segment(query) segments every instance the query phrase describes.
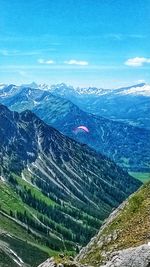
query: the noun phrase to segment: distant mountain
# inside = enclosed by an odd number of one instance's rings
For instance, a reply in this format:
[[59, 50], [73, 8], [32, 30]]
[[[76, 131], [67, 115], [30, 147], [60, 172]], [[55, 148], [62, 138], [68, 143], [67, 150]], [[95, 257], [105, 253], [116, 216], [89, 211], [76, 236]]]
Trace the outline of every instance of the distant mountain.
[[15, 266], [16, 261], [23, 266], [36, 266], [43, 260], [56, 251], [64, 251], [62, 250], [75, 251], [76, 247], [87, 243], [97, 230], [104, 220], [110, 213], [113, 208], [118, 206], [124, 199], [138, 188], [141, 184], [138, 180], [134, 179], [125, 172], [106, 157], [98, 154], [90, 148], [68, 138], [46, 124], [30, 111], [25, 111], [21, 113], [13, 112], [4, 106], [0, 104], [0, 123], [1, 127], [0, 136], [0, 187], [1, 191], [0, 206], [0, 255], [2, 255], [3, 262], [11, 262], [11, 266]]
[[21, 87], [26, 87], [34, 89], [35, 89], [50, 90], [50, 86], [44, 83], [45, 84], [38, 84], [34, 82], [33, 82], [29, 84], [22, 84]]
[[150, 104], [149, 106], [150, 98], [150, 85], [142, 83], [137, 85], [112, 90], [108, 89], [88, 88], [79, 88], [75, 89], [64, 84], [56, 85], [51, 88], [52, 93], [58, 96], [60, 96], [72, 101], [74, 104], [78, 105], [81, 109], [99, 116], [103, 116], [107, 118], [116, 120], [120, 121], [136, 126], [150, 129]]
[[[106, 89], [94, 87], [81, 88], [79, 87], [75, 88], [71, 86], [67, 86], [66, 84], [62, 83], [60, 84], [52, 85], [51, 87], [47, 85], [47, 89], [49, 87], [49, 90], [54, 93], [55, 91], [55, 94], [60, 94], [63, 96], [64, 94], [66, 98], [67, 96], [67, 92], [69, 92], [69, 96], [70, 95], [72, 91], [72, 95], [97, 95], [101, 96], [102, 95], [106, 95], [112, 93], [118, 95], [116, 94], [132, 95], [137, 95], [150, 96], [150, 85], [143, 83], [137, 84], [132, 86], [115, 89]], [[33, 88], [38, 88], [41, 86], [39, 85], [35, 85], [37, 86]]]
[[[105, 89], [93, 87], [85, 88], [73, 88], [75, 87], [65, 85], [64, 83], [51, 86], [45, 85], [38, 85], [34, 83], [30, 85], [33, 88], [45, 90], [49, 90], [53, 94], [69, 100], [71, 101], [85, 111], [92, 114], [105, 117], [106, 118], [124, 122], [134, 126], [150, 129], [150, 108], [149, 104], [150, 100], [150, 85], [143, 83], [135, 85], [129, 87], [125, 87], [117, 89]], [[6, 91], [8, 86], [5, 86]], [[0, 92], [1, 95], [1, 89]]]
[[[128, 170], [133, 171], [137, 171], [150, 172], [150, 164], [149, 166], [150, 158], [150, 141], [149, 143], [150, 135], [150, 131], [119, 122], [111, 120], [98, 116], [84, 112], [71, 102], [69, 101], [53, 95], [48, 91], [26, 87], [18, 87], [18, 89], [14, 86], [9, 86], [9, 89], [5, 88], [5, 93], [7, 90], [7, 96], [0, 97], [0, 101], [11, 109], [21, 112], [26, 109], [33, 110], [42, 120], [56, 128], [64, 134], [84, 144], [87, 144], [91, 147], [114, 160], [118, 164]], [[81, 132], [75, 135], [74, 129], [80, 125], [86, 125], [89, 129], [89, 133], [87, 134]]]
[[[33, 111], [43, 120], [47, 123], [53, 126], [66, 135], [78, 141], [88, 145], [93, 148], [97, 151], [107, 156], [116, 162], [117, 164], [126, 169], [132, 171], [150, 172], [150, 164], [149, 166], [150, 158], [150, 143], [147, 141], [150, 140], [150, 131], [146, 129], [143, 129], [119, 122], [107, 119], [103, 117], [96, 116], [85, 112], [80, 109], [75, 105], [70, 102], [61, 99], [55, 98], [52, 96], [47, 96], [41, 103], [33, 108]], [[74, 131], [78, 125], [85, 125], [89, 128], [89, 133], [81, 132], [77, 133]]]

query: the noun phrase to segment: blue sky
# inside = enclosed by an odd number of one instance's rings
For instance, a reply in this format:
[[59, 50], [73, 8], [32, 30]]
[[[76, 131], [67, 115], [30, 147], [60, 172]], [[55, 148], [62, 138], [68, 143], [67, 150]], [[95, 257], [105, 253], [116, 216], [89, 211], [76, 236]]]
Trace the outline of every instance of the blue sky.
[[1, 13], [0, 14], [0, 83], [13, 83], [17, 84], [30, 82], [45, 83], [51, 84], [64, 82], [76, 86], [95, 86], [109, 88], [133, 84], [143, 81], [150, 83], [150, 0], [46, 0], [0, 0]]

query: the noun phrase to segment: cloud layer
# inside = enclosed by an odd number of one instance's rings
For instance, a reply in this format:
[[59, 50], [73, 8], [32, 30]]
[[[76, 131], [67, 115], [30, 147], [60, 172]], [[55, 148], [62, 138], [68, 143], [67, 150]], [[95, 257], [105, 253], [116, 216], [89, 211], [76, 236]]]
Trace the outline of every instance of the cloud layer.
[[68, 61], [64, 61], [65, 64], [72, 65], [79, 65], [84, 66], [88, 65], [88, 62], [86, 61], [80, 61], [72, 59]]
[[[65, 61], [64, 60], [63, 64], [70, 65], [83, 66], [87, 66], [89, 63], [87, 61], [83, 61], [72, 59], [71, 60]], [[51, 60], [46, 60], [41, 58], [36, 61], [40, 64], [48, 64], [46, 65], [57, 63], [55, 61]]]
[[136, 58], [131, 58], [126, 61], [125, 64], [125, 65], [134, 67], [138, 67], [142, 66], [146, 63], [150, 63], [150, 58], [140, 57], [134, 57]]

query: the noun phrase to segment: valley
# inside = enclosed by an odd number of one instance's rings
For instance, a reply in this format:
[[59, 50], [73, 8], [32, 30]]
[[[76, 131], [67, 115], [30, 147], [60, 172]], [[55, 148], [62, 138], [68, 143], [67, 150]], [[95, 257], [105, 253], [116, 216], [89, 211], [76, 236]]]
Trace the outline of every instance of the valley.
[[140, 188], [137, 192], [133, 194], [125, 201], [115, 210], [111, 214], [102, 226], [98, 234], [93, 237], [86, 247], [83, 247], [77, 256], [76, 256], [72, 262], [69, 258], [67, 259], [63, 259], [56, 257], [48, 259], [43, 263], [38, 267], [51, 267], [54, 265], [58, 267], [59, 265], [69, 267], [93, 266], [94, 267], [98, 266], [103, 267], [148, 267], [150, 262], [150, 239], [149, 235], [150, 227], [149, 223], [150, 217], [149, 209], [150, 207], [150, 182]]
[[145, 183], [149, 181], [150, 181], [150, 173], [136, 172], [129, 172], [130, 175], [138, 179], [142, 182]]

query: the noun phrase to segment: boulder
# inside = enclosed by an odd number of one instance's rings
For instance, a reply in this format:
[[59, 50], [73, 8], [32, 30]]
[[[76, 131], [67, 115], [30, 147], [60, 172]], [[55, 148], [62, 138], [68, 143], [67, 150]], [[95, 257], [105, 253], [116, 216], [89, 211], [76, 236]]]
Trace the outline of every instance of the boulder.
[[142, 246], [126, 249], [122, 250], [115, 252], [113, 252], [110, 256], [110, 260], [104, 265], [99, 267], [150, 267], [150, 246], [148, 245], [140, 245]]

